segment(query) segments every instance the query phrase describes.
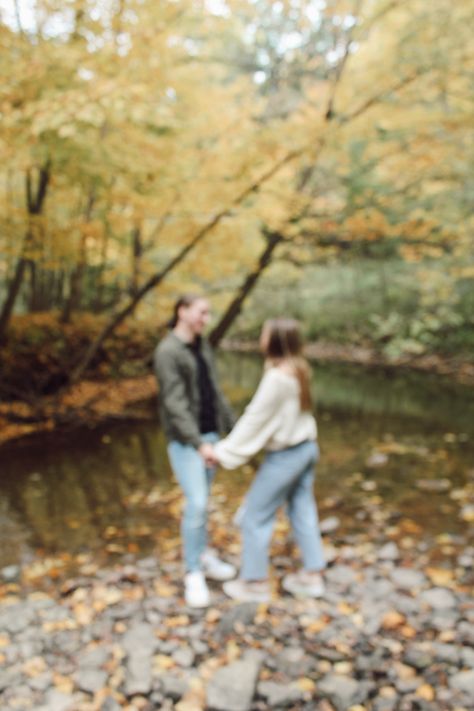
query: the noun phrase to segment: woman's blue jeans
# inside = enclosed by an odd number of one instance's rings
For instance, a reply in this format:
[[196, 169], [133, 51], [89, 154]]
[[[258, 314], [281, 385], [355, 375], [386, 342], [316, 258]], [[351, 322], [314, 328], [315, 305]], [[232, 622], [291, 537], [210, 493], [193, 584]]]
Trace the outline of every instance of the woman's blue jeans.
[[317, 571], [325, 568], [325, 563], [314, 492], [315, 465], [319, 457], [319, 449], [316, 442], [309, 441], [283, 450], [268, 452], [258, 471], [245, 500], [241, 525], [243, 540], [242, 564], [240, 576], [246, 580], [260, 580], [268, 577], [268, 552], [276, 514], [279, 507], [286, 503], [293, 533], [301, 552], [304, 568], [308, 571]]
[[[168, 453], [173, 471], [183, 491], [185, 499], [184, 509], [181, 524], [181, 532], [185, 565], [187, 573], [201, 570], [200, 558], [207, 545], [207, 507], [209, 492], [216, 468], [207, 468], [203, 459], [195, 447], [175, 441], [171, 441], [168, 446]], [[209, 433], [202, 436], [203, 441], [212, 443], [218, 441], [218, 435], [214, 433]]]

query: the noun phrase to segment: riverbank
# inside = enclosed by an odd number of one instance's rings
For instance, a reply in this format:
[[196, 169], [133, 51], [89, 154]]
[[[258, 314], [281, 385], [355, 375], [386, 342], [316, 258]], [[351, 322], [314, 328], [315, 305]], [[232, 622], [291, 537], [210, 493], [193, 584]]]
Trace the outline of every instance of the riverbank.
[[[127, 378], [115, 378], [105, 377], [101, 380], [85, 380], [51, 395], [36, 398], [33, 403], [18, 400], [0, 402], [0, 446], [22, 438], [56, 430], [86, 426], [95, 426], [109, 422], [118, 421], [148, 420], [156, 418], [156, 402], [157, 390], [155, 378], [151, 373]], [[309, 343], [305, 352], [314, 363], [344, 363], [370, 369], [382, 369], [387, 372], [428, 373], [441, 376], [455, 383], [470, 387], [474, 386], [474, 363], [463, 359], [448, 359], [433, 355], [407, 359], [388, 360], [372, 349], [324, 342]], [[226, 340], [222, 345], [222, 352], [258, 354], [258, 343]]]
[[[461, 536], [429, 544], [409, 520], [388, 527], [383, 510], [374, 507], [364, 534], [347, 535], [332, 518], [323, 523], [330, 566], [326, 573], [327, 592], [321, 600], [296, 599], [281, 591], [280, 578], [296, 565], [290, 548], [279, 546], [273, 559], [273, 597], [270, 605], [236, 604], [225, 597], [219, 584], [212, 584], [211, 606], [203, 611], [186, 608], [182, 593], [178, 543], [172, 540], [165, 554], [139, 559], [129, 555], [114, 566], [101, 567], [87, 554], [78, 559], [77, 575], [63, 579], [49, 569], [47, 559], [24, 568], [21, 581], [0, 585], [0, 704], [2, 708], [42, 711], [148, 711], [159, 708], [165, 711], [262, 711], [275, 708], [311, 711], [463, 711], [474, 708], [474, 604], [472, 597], [474, 551]], [[236, 564], [240, 550], [236, 531], [226, 526], [226, 551]], [[433, 562], [449, 544], [454, 565]], [[279, 526], [279, 538], [288, 531]]]

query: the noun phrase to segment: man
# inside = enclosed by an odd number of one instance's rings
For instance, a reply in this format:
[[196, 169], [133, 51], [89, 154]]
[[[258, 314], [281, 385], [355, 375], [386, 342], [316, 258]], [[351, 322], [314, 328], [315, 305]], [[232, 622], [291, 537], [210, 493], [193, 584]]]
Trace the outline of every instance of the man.
[[212, 458], [211, 443], [217, 441], [220, 433], [229, 431], [233, 424], [233, 415], [218, 386], [212, 351], [203, 334], [210, 317], [209, 303], [203, 296], [187, 295], [180, 298], [175, 306], [173, 319], [170, 323], [171, 331], [158, 345], [154, 358], [155, 370], [159, 385], [160, 413], [163, 429], [168, 441], [168, 452], [172, 468], [185, 496], [185, 504], [181, 527], [186, 574], [184, 579], [186, 603], [192, 607], [206, 607], [209, 603], [209, 592], [204, 576], [221, 581], [232, 579], [236, 573], [234, 566], [220, 560], [213, 551], [207, 548], [207, 503], [210, 487], [215, 469], [206, 465], [206, 460]]

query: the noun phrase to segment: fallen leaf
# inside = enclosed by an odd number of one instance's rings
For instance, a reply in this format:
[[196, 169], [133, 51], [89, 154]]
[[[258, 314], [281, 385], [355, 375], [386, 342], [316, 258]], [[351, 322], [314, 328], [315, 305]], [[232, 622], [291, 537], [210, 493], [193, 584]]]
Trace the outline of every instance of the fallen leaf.
[[395, 629], [401, 626], [405, 623], [406, 619], [402, 614], [394, 610], [385, 614], [382, 620], [382, 627], [388, 630]]
[[428, 684], [424, 684], [417, 688], [416, 693], [417, 696], [427, 701], [433, 701], [435, 698], [435, 692], [432, 686]]

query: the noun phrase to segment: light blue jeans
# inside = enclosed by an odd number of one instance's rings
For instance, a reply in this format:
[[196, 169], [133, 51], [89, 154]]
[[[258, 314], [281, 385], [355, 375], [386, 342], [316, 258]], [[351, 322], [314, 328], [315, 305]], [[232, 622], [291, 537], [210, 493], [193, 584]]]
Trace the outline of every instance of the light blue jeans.
[[316, 504], [313, 491], [316, 463], [319, 458], [319, 449], [316, 442], [309, 441], [283, 450], [268, 453], [258, 471], [244, 502], [241, 523], [243, 541], [242, 562], [240, 577], [246, 580], [261, 580], [268, 577], [268, 552], [276, 514], [279, 507], [286, 503], [293, 533], [302, 555], [304, 569], [308, 571], [323, 570], [325, 563]]
[[[168, 445], [168, 453], [173, 471], [183, 491], [185, 499], [184, 511], [181, 523], [181, 532], [183, 547], [183, 555], [187, 572], [193, 572], [201, 569], [200, 557], [207, 545], [207, 505], [210, 488], [216, 468], [206, 468], [204, 461], [195, 447], [172, 440]], [[209, 433], [202, 436], [203, 441], [212, 443], [220, 439], [216, 433]]]

